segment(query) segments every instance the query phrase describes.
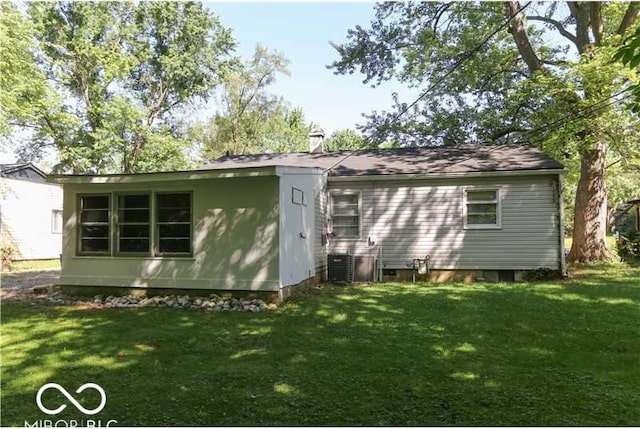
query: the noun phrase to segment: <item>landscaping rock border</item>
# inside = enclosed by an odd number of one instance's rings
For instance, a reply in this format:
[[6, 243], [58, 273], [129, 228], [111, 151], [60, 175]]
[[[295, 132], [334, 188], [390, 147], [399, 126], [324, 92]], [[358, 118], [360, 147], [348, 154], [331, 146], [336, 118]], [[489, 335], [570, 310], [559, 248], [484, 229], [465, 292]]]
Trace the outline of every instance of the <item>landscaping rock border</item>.
[[199, 310], [213, 312], [262, 312], [276, 309], [277, 305], [273, 303], [267, 303], [261, 299], [225, 298], [212, 294], [207, 297], [201, 297], [185, 295], [171, 295], [146, 297], [102, 295], [97, 295], [93, 297], [82, 297], [65, 295], [57, 287], [50, 287], [45, 289], [31, 290], [31, 294], [23, 294], [19, 297], [14, 297], [10, 300], [34, 302], [41, 302], [54, 305], [89, 305], [95, 308], [135, 308], [158, 307]]

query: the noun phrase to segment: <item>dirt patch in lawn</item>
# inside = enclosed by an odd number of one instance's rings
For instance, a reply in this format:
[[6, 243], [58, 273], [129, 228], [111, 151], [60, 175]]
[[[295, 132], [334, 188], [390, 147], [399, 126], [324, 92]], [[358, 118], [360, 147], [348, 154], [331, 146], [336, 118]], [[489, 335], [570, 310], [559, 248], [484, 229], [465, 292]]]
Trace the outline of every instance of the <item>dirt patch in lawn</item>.
[[4, 301], [29, 301], [36, 300], [42, 297], [58, 283], [60, 274], [60, 269], [49, 269], [47, 270], [19, 271], [20, 272], [2, 272], [0, 282], [0, 299]]

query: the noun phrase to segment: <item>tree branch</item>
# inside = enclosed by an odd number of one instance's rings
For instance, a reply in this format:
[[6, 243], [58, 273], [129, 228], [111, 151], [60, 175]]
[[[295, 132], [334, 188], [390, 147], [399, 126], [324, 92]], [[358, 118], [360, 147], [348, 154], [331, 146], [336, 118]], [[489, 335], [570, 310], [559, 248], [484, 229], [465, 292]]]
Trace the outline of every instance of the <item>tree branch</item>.
[[511, 33], [516, 43], [518, 51], [525, 62], [531, 74], [542, 69], [543, 65], [539, 58], [537, 56], [529, 40], [523, 21], [523, 12], [517, 12], [521, 9], [518, 0], [509, 0], [506, 5], [507, 18], [513, 18], [510, 22], [509, 32]]
[[515, 132], [527, 132], [531, 130], [524, 128], [523, 128], [517, 125], [512, 125], [503, 129], [496, 131], [487, 137], [490, 139], [488, 140], [495, 141], [504, 136]]
[[442, 17], [446, 11], [450, 8], [453, 3], [445, 3], [444, 5], [440, 6], [440, 8], [436, 11], [434, 19], [433, 28], [434, 33], [436, 33], [438, 29], [439, 22]]
[[623, 37], [627, 29], [633, 25], [637, 17], [640, 12], [640, 2], [636, 1], [629, 2], [629, 5], [624, 16], [616, 33]]
[[623, 161], [624, 161], [625, 158], [621, 158], [617, 160], [613, 162], [612, 162], [605, 167], [605, 169], [608, 169], [613, 166]]
[[600, 45], [604, 29], [602, 19], [602, 3], [598, 1], [590, 2], [590, 9], [591, 29], [596, 45]]
[[572, 42], [577, 45], [578, 41], [577, 37], [567, 30], [564, 27], [560, 22], [551, 18], [540, 16], [526, 16], [527, 20], [544, 22], [552, 25], [556, 27], [560, 34]]
[[559, 66], [563, 65], [567, 65], [571, 64], [567, 61], [563, 60], [542, 60], [542, 63], [548, 65]]
[[575, 20], [576, 24], [576, 35], [577, 41], [576, 46], [580, 54], [586, 53], [589, 49], [590, 42], [589, 37], [589, 5], [585, 3], [581, 3], [576, 1], [569, 1], [567, 3], [572, 16]]

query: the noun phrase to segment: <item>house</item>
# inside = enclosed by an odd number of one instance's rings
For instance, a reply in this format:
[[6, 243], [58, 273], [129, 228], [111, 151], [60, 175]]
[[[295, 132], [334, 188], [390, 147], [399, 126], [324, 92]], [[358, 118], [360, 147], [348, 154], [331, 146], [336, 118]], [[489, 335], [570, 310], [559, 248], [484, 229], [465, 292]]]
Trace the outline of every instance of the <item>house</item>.
[[60, 257], [62, 246], [62, 186], [47, 182], [47, 175], [31, 163], [0, 165], [0, 240], [3, 246], [10, 245], [14, 249], [12, 260], [55, 259]]
[[636, 198], [621, 204], [617, 207], [613, 215], [613, 228], [617, 236], [618, 235], [626, 235], [630, 233], [640, 233], [640, 198]]
[[326, 279], [328, 255], [348, 255], [356, 261], [356, 280], [404, 279], [413, 273], [412, 260], [429, 255], [432, 279], [476, 278], [512, 280], [528, 270], [547, 268], [564, 272], [562, 205], [562, 165], [532, 147], [471, 145], [442, 148], [412, 148], [379, 150], [322, 152], [322, 133], [312, 135], [312, 151], [303, 153], [225, 156], [194, 171], [98, 176], [58, 176], [55, 180], [64, 186], [64, 237], [61, 282], [68, 290], [86, 290], [90, 286], [103, 288], [116, 287], [147, 291], [186, 290], [197, 293], [221, 291], [267, 295], [276, 300], [286, 297], [293, 285]]

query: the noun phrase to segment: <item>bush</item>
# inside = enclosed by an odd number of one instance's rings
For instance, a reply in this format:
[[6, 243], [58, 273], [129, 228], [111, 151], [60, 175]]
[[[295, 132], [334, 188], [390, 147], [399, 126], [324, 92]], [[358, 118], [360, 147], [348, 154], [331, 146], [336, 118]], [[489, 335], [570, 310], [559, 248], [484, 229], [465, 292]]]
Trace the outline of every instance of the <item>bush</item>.
[[620, 234], [616, 242], [617, 246], [618, 255], [624, 260], [635, 258], [640, 258], [640, 234], [636, 231], [630, 231], [623, 234]]
[[3, 242], [0, 246], [0, 263], [2, 271], [8, 271], [12, 270], [13, 258], [15, 255], [16, 251], [15, 247], [11, 243]]
[[539, 268], [534, 270], [528, 271], [523, 274], [523, 280], [528, 281], [539, 281], [558, 280], [563, 278], [562, 274], [558, 270], [554, 270], [549, 268]]

